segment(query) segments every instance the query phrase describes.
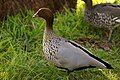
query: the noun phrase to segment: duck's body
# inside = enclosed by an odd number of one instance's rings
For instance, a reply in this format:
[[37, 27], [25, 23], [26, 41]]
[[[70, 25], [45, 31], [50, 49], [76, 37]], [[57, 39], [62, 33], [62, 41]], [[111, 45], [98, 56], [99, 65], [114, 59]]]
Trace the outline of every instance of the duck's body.
[[[86, 21], [88, 21], [90, 23], [95, 25], [96, 27], [107, 28], [110, 30], [115, 28], [116, 27], [120, 25], [120, 6], [117, 7], [117, 5], [114, 5], [116, 6], [115, 9], [113, 5], [109, 4], [100, 4], [98, 5], [93, 6], [91, 10], [90, 11], [88, 10], [85, 11], [85, 17]], [[114, 14], [115, 11], [116, 12], [118, 13], [119, 11], [119, 14]], [[114, 12], [112, 10], [114, 9]]]
[[[93, 55], [87, 50], [78, 44], [72, 41], [70, 41], [64, 38], [58, 36], [54, 33], [52, 28], [53, 18], [49, 17], [51, 13], [51, 17], [53, 15], [51, 11], [50, 10], [45, 8], [41, 8], [41, 9], [37, 11], [35, 15], [38, 14], [38, 16], [44, 18], [46, 21], [47, 26], [46, 27], [44, 32], [43, 43], [43, 50], [45, 54], [45, 56], [48, 60], [49, 61], [53, 63], [58, 67], [60, 67], [68, 70], [71, 71], [78, 69], [92, 67], [106, 68], [110, 69], [112, 68], [111, 65], [110, 65], [106, 62], [98, 58]], [[42, 13], [47, 14], [43, 17], [44, 16], [40, 16], [44, 14]], [[50, 22], [47, 20], [51, 20]], [[48, 17], [50, 18], [45, 18]], [[49, 12], [49, 16], [48, 14]]]
[[45, 39], [45, 38], [44, 36], [43, 45], [43, 50], [45, 54], [45, 56], [48, 60], [49, 61], [53, 63], [58, 67], [66, 69], [70, 71], [77, 70], [75, 69], [90, 68], [97, 67], [102, 68], [106, 68], [108, 67], [108, 68], [112, 67], [109, 65], [109, 67], [107, 66], [105, 66], [109, 64], [105, 62], [91, 54], [91, 53], [84, 48], [78, 44], [72, 41], [67, 40], [63, 38], [56, 36], [53, 34], [55, 36], [51, 36], [50, 39]]
[[97, 27], [104, 28], [106, 28], [110, 31], [108, 40], [110, 40], [112, 32], [114, 28], [120, 26], [120, 5], [112, 4], [108, 3], [98, 4], [94, 6], [92, 6], [92, 0], [83, 0], [85, 3], [86, 4], [85, 9], [85, 14], [84, 12], [85, 16], [85, 20], [89, 23]]

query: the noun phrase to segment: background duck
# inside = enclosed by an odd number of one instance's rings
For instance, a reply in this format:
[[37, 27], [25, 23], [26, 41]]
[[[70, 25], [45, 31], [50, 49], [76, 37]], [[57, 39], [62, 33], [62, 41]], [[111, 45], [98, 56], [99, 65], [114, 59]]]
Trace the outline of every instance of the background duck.
[[84, 16], [86, 21], [91, 24], [97, 27], [104, 28], [106, 28], [110, 31], [108, 35], [108, 40], [109, 42], [114, 28], [118, 27], [119, 25], [120, 27], [120, 5], [107, 3], [98, 4], [94, 6], [92, 6], [92, 0], [81, 0], [85, 2], [85, 7]]
[[53, 14], [51, 10], [47, 8], [41, 8], [32, 16], [35, 17], [37, 15], [38, 16], [44, 19], [45, 19], [46, 23], [46, 25], [43, 38], [43, 51], [45, 55], [45, 56], [49, 62], [54, 63], [57, 67], [61, 68], [66, 69], [69, 71], [72, 71], [80, 69], [88, 68], [92, 68], [96, 67], [101, 68], [105, 68], [112, 69], [112, 66], [106, 62], [97, 57], [93, 55], [86, 49], [80, 45], [74, 42], [61, 37], [55, 34], [53, 30], [53, 22], [54, 18]]

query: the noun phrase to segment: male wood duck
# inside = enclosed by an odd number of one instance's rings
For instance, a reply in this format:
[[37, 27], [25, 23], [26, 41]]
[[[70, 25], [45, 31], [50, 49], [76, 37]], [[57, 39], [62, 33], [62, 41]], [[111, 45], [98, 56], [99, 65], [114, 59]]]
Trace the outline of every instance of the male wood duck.
[[112, 69], [111, 65], [106, 62], [95, 56], [90, 52], [86, 49], [80, 45], [73, 41], [68, 40], [55, 34], [53, 30], [53, 22], [54, 18], [53, 14], [51, 10], [47, 8], [40, 8], [33, 16], [34, 18], [37, 14], [37, 16], [43, 18], [46, 22], [46, 26], [44, 31], [43, 42], [43, 51], [48, 61], [54, 63], [57, 67], [65, 69], [69, 71], [72, 71], [80, 69], [89, 68], [97, 67], [100, 68], [105, 68]]
[[81, 0], [85, 2], [85, 13], [84, 11], [85, 20], [89, 23], [97, 27], [104, 28], [106, 28], [110, 31], [108, 36], [108, 40], [109, 42], [114, 28], [118, 27], [119, 25], [120, 27], [120, 5], [107, 3], [98, 4], [94, 6], [92, 6], [92, 0]]

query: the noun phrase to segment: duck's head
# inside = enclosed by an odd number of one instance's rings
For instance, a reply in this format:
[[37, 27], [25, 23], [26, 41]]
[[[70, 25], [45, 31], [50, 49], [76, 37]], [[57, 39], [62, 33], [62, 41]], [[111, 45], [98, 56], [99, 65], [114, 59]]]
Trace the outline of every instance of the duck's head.
[[53, 20], [54, 19], [53, 12], [48, 8], [41, 8], [32, 16], [35, 17], [37, 16], [42, 18], [46, 20], [47, 29], [48, 28], [52, 30]]
[[48, 8], [41, 8], [32, 16], [35, 17], [37, 16], [42, 18], [46, 20], [46, 21], [50, 21], [53, 20], [53, 15], [52, 11]]

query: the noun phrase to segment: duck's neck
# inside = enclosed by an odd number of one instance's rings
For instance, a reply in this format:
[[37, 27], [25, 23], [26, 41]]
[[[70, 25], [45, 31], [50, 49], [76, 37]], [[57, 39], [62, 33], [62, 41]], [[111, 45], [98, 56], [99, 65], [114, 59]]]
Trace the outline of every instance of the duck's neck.
[[87, 0], [85, 3], [85, 10], [91, 10], [92, 8], [92, 0]]
[[53, 19], [49, 20], [46, 20], [46, 23], [45, 32], [49, 34], [53, 32], [53, 26], [52, 28], [53, 24]]
[[52, 24], [53, 26], [53, 20], [51, 23], [48, 19], [48, 21], [46, 21], [46, 26], [44, 32], [43, 41], [45, 41], [51, 39], [54, 33], [53, 34], [53, 29]]

